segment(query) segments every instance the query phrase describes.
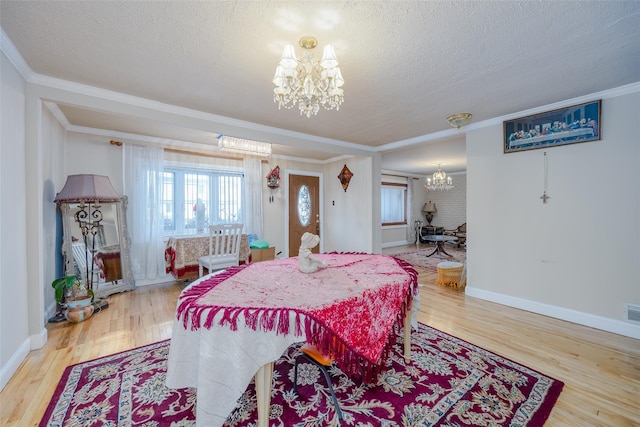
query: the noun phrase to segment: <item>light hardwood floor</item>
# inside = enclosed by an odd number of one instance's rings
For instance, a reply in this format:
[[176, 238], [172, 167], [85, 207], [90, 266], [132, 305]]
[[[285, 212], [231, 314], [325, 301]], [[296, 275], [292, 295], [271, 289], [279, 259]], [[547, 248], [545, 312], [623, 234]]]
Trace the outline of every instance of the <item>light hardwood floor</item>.
[[[420, 270], [421, 304], [418, 320], [433, 327], [511, 359], [564, 382], [564, 388], [546, 426], [640, 426], [640, 341], [465, 296], [463, 292], [437, 286], [435, 273]], [[81, 324], [60, 323], [47, 325], [48, 341], [44, 348], [30, 353], [17, 372], [0, 394], [0, 426], [37, 426], [66, 366], [91, 359], [169, 338], [177, 299], [184, 286], [181, 282], [169, 284], [143, 288], [109, 297], [110, 307]], [[402, 247], [384, 251], [391, 254], [403, 251]]]

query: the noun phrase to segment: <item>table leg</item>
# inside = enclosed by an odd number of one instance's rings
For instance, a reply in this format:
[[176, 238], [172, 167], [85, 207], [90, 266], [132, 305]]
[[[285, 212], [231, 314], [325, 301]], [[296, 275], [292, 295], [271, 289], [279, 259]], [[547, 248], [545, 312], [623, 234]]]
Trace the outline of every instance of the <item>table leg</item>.
[[449, 257], [453, 257], [445, 251], [444, 246], [444, 242], [442, 241], [436, 241], [436, 246], [432, 252], [425, 256], [429, 257], [437, 253], [443, 252], [441, 253], [443, 253]]
[[444, 246], [444, 242], [437, 242], [439, 243], [438, 247], [440, 252], [441, 252], [450, 257], [452, 257], [453, 256], [449, 254], [445, 251]]
[[436, 245], [434, 249], [430, 254], [426, 255], [426, 257], [429, 257], [433, 255], [438, 252], [438, 248], [439, 248], [437, 243], [436, 241]]
[[411, 322], [412, 310], [408, 309], [404, 319], [404, 354], [405, 364], [409, 365], [411, 358]]
[[270, 362], [260, 367], [255, 376], [255, 383], [257, 399], [258, 418], [257, 427], [268, 427], [269, 421], [270, 397], [272, 385], [272, 376], [273, 374], [274, 362]]

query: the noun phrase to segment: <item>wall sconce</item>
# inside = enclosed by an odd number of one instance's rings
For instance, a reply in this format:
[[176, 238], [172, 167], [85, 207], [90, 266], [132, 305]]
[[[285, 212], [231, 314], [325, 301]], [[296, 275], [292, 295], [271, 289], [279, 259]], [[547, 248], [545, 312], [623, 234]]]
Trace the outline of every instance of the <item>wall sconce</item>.
[[348, 168], [346, 163], [338, 176], [338, 178], [340, 181], [345, 192], [346, 192], [353, 174]]

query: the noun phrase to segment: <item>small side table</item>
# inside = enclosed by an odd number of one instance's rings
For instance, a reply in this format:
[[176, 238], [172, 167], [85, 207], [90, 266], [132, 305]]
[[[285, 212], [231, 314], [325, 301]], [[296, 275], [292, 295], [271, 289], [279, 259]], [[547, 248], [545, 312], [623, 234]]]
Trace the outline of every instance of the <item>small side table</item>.
[[442, 286], [447, 286], [452, 287], [457, 289], [460, 285], [461, 278], [463, 267], [463, 263], [451, 261], [444, 262], [437, 263], [437, 268], [438, 278], [436, 279], [436, 283]]

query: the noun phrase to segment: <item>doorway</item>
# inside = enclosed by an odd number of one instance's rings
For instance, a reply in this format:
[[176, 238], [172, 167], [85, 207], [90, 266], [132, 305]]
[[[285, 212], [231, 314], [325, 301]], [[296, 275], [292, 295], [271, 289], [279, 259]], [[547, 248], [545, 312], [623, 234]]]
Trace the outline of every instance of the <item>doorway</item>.
[[[313, 175], [288, 174], [288, 256], [293, 257], [298, 255], [302, 235], [307, 232], [321, 236], [320, 217], [320, 176]], [[319, 253], [321, 244], [312, 249], [312, 253]]]

